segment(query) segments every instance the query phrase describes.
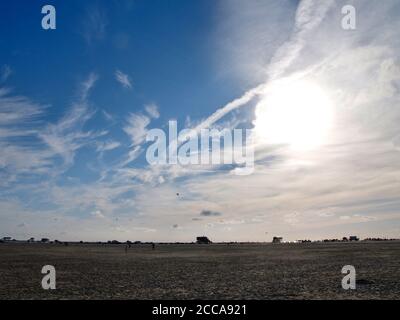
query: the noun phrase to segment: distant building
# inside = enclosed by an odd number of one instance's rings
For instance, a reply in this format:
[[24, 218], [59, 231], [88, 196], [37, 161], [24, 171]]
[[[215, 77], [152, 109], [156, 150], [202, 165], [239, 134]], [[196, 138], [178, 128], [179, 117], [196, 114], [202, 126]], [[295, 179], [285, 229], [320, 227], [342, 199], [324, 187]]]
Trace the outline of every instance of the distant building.
[[349, 239], [349, 241], [359, 241], [359, 238], [356, 236], [350, 236]]
[[210, 244], [213, 242], [207, 238], [209, 237], [201, 236], [201, 237], [197, 237], [197, 239], [196, 243], [199, 244]]
[[273, 237], [272, 243], [282, 243], [283, 239], [282, 237]]

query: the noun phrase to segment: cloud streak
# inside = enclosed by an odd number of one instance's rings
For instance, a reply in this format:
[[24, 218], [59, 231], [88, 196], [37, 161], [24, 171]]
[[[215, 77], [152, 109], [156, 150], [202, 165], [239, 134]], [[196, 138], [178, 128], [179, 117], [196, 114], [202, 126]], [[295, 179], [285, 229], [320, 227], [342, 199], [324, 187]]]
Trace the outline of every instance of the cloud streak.
[[13, 72], [10, 66], [9, 65], [5, 65], [1, 68], [0, 77], [0, 82], [4, 82], [8, 80], [8, 79], [12, 74]]
[[128, 117], [126, 126], [123, 129], [125, 132], [130, 138], [133, 146], [136, 146], [140, 144], [145, 141], [146, 136], [147, 132], [147, 127], [150, 123], [150, 118], [142, 114], [137, 114], [132, 113]]
[[127, 89], [131, 89], [132, 87], [131, 81], [128, 75], [119, 70], [116, 70], [115, 75], [116, 80], [125, 88]]
[[108, 23], [108, 19], [106, 13], [101, 7], [97, 6], [87, 7], [87, 11], [85, 16], [83, 19], [82, 31], [82, 35], [87, 44], [90, 45], [94, 44], [96, 42], [103, 40], [105, 37]]
[[39, 133], [39, 137], [48, 145], [55, 155], [61, 156], [64, 161], [65, 166], [69, 166], [73, 164], [76, 151], [90, 143], [96, 138], [107, 134], [104, 131], [100, 132], [84, 131], [83, 127], [86, 122], [92, 118], [95, 112], [90, 109], [87, 99], [91, 89], [93, 88], [96, 82], [97, 78], [96, 74], [91, 74], [86, 80], [82, 82], [79, 90], [81, 100], [74, 104], [72, 106], [65, 116], [55, 124], [51, 124], [46, 127], [46, 129]]

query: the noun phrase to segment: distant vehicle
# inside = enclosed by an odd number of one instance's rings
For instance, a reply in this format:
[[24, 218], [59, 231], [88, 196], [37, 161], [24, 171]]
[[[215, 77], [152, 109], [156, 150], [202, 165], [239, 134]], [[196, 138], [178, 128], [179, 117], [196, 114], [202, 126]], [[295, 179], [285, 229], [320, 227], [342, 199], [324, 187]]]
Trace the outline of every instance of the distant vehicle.
[[281, 237], [273, 237], [272, 243], [282, 243], [283, 242], [283, 238]]
[[210, 244], [213, 242], [207, 238], [209, 237], [203, 236], [195, 238], [197, 239], [196, 243], [199, 244]]
[[359, 241], [359, 238], [356, 236], [350, 236], [349, 239], [349, 241]]

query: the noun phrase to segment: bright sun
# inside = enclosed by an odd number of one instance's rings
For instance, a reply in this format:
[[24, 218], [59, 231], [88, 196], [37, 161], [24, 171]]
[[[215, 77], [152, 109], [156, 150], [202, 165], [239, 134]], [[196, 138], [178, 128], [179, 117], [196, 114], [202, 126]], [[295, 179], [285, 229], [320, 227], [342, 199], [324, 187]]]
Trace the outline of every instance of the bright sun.
[[262, 142], [270, 144], [287, 144], [292, 148], [298, 150], [307, 150], [312, 149], [324, 143], [329, 129], [331, 125], [333, 115], [333, 110], [331, 101], [322, 89], [314, 83], [302, 80], [279, 82], [270, 86], [263, 98], [258, 104], [255, 112], [256, 118], [254, 122], [256, 136]]

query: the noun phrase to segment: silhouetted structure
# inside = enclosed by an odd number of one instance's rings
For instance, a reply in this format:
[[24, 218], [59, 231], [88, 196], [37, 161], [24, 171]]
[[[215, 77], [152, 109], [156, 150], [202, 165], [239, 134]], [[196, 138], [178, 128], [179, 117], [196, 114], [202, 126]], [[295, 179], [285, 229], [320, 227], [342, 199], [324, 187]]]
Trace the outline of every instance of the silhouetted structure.
[[390, 238], [392, 239], [382, 238], [367, 238], [363, 240], [366, 241], [395, 241], [400, 239], [396, 239]]
[[273, 237], [272, 243], [282, 243], [283, 239], [282, 237]]
[[350, 236], [349, 239], [349, 241], [359, 241], [359, 238], [356, 236]]
[[197, 237], [197, 239], [196, 243], [199, 244], [210, 244], [213, 242], [207, 238], [209, 237], [203, 236], [200, 237]]
[[297, 240], [297, 243], [311, 243], [312, 241], [307, 239], [305, 240]]

